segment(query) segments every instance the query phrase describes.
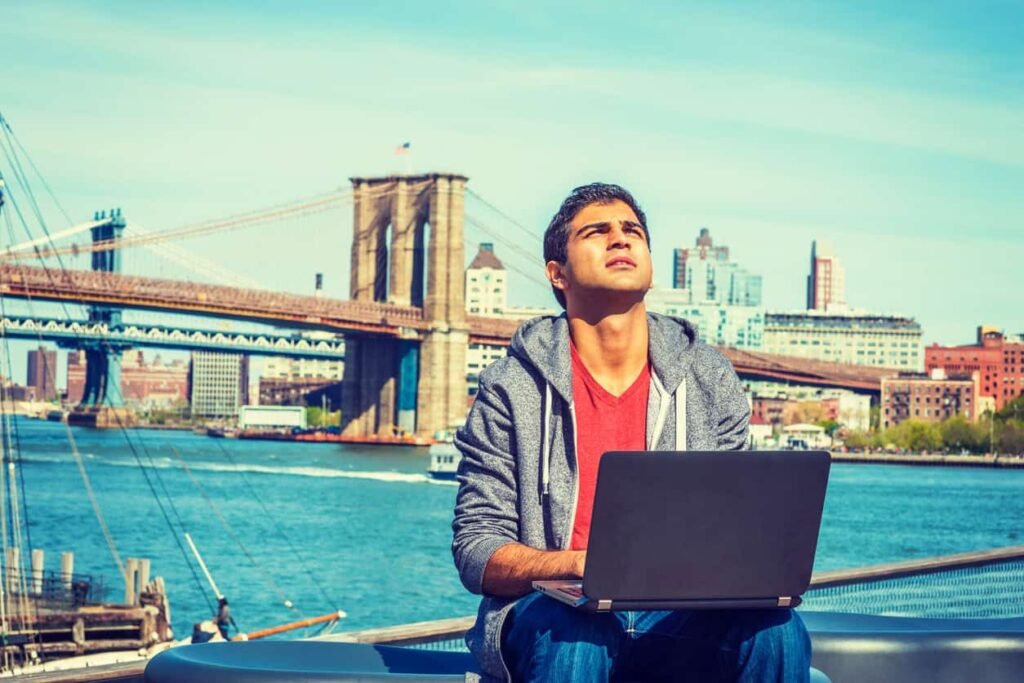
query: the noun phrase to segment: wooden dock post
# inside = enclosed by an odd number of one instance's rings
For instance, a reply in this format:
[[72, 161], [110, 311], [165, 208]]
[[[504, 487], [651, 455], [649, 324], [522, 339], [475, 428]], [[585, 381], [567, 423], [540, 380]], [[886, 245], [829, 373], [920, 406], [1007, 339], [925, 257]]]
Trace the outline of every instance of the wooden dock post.
[[37, 596], [41, 595], [43, 591], [44, 561], [45, 561], [44, 550], [40, 549], [33, 549], [31, 552], [31, 593]]
[[70, 594], [71, 591], [74, 565], [74, 554], [71, 552], [63, 552], [61, 556], [61, 577], [63, 586], [65, 591]]
[[151, 560], [143, 558], [139, 560], [138, 567], [137, 592], [137, 604], [142, 594], [147, 588], [150, 581], [150, 572]]
[[6, 586], [6, 591], [9, 596], [13, 596], [15, 592], [20, 592], [19, 584], [20, 582], [20, 574], [19, 570], [20, 556], [19, 549], [15, 547], [7, 549], [5, 560]]
[[138, 567], [138, 560], [135, 558], [128, 558], [125, 563], [125, 574], [124, 578], [125, 582], [124, 605], [136, 605], [136, 597], [135, 585], [137, 577]]

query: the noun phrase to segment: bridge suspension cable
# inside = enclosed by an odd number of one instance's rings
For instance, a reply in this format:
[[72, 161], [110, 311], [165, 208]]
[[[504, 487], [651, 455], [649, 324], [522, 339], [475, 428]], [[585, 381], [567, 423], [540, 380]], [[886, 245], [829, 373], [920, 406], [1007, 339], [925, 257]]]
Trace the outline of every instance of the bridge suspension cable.
[[[152, 232], [122, 239], [57, 247], [49, 240], [49, 244], [37, 254], [34, 248], [40, 243], [48, 240], [29, 240], [37, 244], [21, 243], [0, 254], [0, 261], [101, 252], [204, 236], [216, 233], [253, 227], [280, 220], [316, 214], [338, 209], [351, 204], [353, 197], [353, 191], [339, 189], [317, 195], [244, 213], [184, 226], [161, 232]], [[363, 196], [371, 200], [388, 194], [390, 190], [383, 188], [366, 192]]]
[[[174, 502], [161, 478], [154, 459], [142, 441], [134, 444], [120, 415], [114, 410], [115, 419], [161, 513], [192, 574], [202, 596], [212, 612], [213, 607], [176, 532], [162, 500], [156, 490], [139, 453], [140, 448], [145, 451], [154, 474], [162, 489], [166, 500], [178, 521], [180, 528], [185, 528]], [[13, 134], [8, 123], [0, 116], [0, 130], [3, 134], [0, 146], [15, 173], [16, 178], [28, 200], [44, 233], [49, 235], [49, 230], [33, 193], [27, 177], [23, 171], [14, 145], [11, 141]], [[119, 570], [123, 573], [123, 565], [97, 501], [93, 501], [93, 508]], [[5, 196], [6, 203], [13, 207], [25, 234], [31, 238], [30, 227], [15, 198], [7, 192]], [[40, 261], [43, 269], [52, 282], [53, 274], [38, 253], [38, 247], [32, 247]], [[66, 432], [73, 451], [77, 451], [70, 425], [65, 424]], [[3, 211], [12, 243], [14, 236], [9, 213]], [[83, 465], [80, 470], [87, 489], [91, 489], [91, 483]], [[65, 304], [61, 304], [67, 318], [72, 319]], [[56, 368], [51, 368], [51, 381], [55, 381]], [[65, 270], [63, 262], [58, 255], [58, 261], [61, 271]], [[28, 303], [31, 312], [33, 306], [33, 300], [29, 296]], [[106, 348], [110, 350], [110, 342], [104, 341]], [[120, 386], [114, 389], [120, 392]]]

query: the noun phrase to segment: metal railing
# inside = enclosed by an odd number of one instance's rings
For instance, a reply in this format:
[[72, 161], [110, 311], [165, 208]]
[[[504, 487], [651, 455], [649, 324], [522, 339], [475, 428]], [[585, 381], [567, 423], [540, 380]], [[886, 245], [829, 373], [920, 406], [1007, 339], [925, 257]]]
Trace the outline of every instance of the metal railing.
[[[6, 565], [0, 565], [0, 570], [6, 579], [5, 590], [9, 602], [27, 596], [36, 608], [53, 609], [71, 609], [86, 605], [101, 604], [106, 600], [108, 589], [102, 577], [83, 574], [68, 574], [47, 570], [36, 572], [15, 567], [10, 574]], [[24, 582], [20, 576], [22, 570], [24, 574]]]
[[[1024, 545], [986, 551], [966, 553], [817, 574], [813, 577], [800, 610], [833, 611], [900, 616], [978, 618], [1024, 616]], [[469, 617], [423, 622], [390, 627], [338, 633], [323, 638], [327, 640], [383, 644], [447, 651], [465, 651], [464, 636], [476, 618]]]

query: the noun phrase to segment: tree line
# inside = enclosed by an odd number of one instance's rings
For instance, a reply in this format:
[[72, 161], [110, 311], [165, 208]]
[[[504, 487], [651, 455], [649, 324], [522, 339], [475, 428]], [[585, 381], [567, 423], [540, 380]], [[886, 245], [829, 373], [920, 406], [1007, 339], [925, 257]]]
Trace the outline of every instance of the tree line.
[[1020, 395], [996, 413], [987, 412], [975, 423], [959, 415], [940, 422], [929, 422], [913, 419], [909, 419], [888, 428], [863, 431], [840, 432], [843, 441], [849, 449], [896, 449], [915, 452], [923, 451], [953, 453], [994, 453], [1014, 455], [1024, 454], [1024, 395]]

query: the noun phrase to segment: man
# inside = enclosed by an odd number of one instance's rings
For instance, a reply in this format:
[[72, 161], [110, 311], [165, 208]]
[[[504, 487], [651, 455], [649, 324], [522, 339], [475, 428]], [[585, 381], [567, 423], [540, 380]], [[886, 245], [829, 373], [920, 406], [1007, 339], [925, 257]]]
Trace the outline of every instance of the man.
[[686, 320], [646, 313], [644, 297], [653, 282], [646, 217], [631, 195], [621, 187], [597, 183], [574, 189], [552, 220], [543, 238], [546, 273], [565, 315], [533, 319], [517, 329], [507, 356], [483, 371], [475, 403], [455, 442], [463, 455], [453, 527], [453, 552], [462, 582], [470, 590], [483, 595], [476, 624], [466, 638], [486, 677], [509, 680], [600, 681], [623, 677], [697, 681], [806, 681], [809, 675], [810, 644], [799, 616], [789, 611], [702, 611], [586, 613], [531, 591], [532, 580], [582, 578], [599, 457], [609, 450], [737, 450], [745, 447], [750, 411], [734, 370], [722, 354], [699, 342], [696, 329]]

